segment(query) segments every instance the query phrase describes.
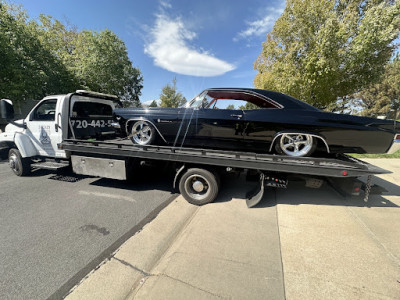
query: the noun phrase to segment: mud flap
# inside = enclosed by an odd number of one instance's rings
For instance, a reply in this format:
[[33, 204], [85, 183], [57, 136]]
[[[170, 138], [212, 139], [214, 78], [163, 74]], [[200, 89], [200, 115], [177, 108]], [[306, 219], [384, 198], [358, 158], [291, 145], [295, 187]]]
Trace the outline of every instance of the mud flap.
[[248, 208], [251, 208], [255, 206], [260, 202], [263, 197], [264, 193], [264, 181], [265, 177], [264, 173], [260, 173], [260, 178], [259, 180], [260, 184], [254, 189], [246, 193], [246, 203]]

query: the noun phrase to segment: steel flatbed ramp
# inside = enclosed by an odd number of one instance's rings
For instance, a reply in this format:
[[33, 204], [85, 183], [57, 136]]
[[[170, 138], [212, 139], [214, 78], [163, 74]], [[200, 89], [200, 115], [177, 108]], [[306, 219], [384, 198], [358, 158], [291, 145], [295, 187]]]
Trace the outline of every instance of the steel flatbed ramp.
[[346, 155], [338, 155], [337, 158], [321, 158], [305, 157], [297, 158], [285, 156], [247, 152], [228, 151], [199, 148], [171, 147], [165, 146], [141, 146], [135, 145], [129, 140], [95, 141], [90, 141], [69, 139], [62, 142], [59, 146], [64, 150], [71, 151], [71, 153], [80, 153], [119, 157], [127, 157], [146, 159], [169, 161], [191, 164], [250, 169], [264, 171], [284, 173], [303, 174], [315, 176], [338, 177], [357, 177], [366, 175], [391, 173], [383, 169]]

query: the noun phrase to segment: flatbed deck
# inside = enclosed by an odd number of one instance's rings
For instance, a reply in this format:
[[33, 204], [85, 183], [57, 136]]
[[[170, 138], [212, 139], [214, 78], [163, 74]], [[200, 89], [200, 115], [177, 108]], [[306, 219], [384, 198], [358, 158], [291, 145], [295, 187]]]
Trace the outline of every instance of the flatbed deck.
[[157, 146], [142, 146], [134, 145], [130, 140], [124, 139], [119, 139], [104, 141], [91, 141], [83, 140], [69, 139], [62, 142], [59, 146], [63, 149], [69, 151], [73, 154], [78, 153], [102, 155], [106, 155], [115, 157], [136, 158], [169, 161], [190, 164], [205, 165], [236, 168], [251, 169], [263, 171], [332, 177], [356, 177], [375, 174], [380, 174], [391, 173], [386, 170], [349, 156], [341, 154], [333, 158], [325, 158], [303, 157], [299, 158], [269, 154], [262, 154], [250, 152], [242, 152], [196, 148]]

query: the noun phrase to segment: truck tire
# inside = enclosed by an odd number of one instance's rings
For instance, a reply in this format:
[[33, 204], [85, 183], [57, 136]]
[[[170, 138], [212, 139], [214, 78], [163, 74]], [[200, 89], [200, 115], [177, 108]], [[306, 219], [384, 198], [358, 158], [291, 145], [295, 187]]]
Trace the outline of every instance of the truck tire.
[[179, 183], [179, 188], [180, 192], [187, 201], [192, 204], [197, 205], [203, 205], [214, 201], [218, 195], [219, 189], [219, 184], [218, 175], [214, 173], [204, 169], [196, 168], [191, 168], [186, 171], [181, 177]]
[[30, 161], [30, 159], [26, 158], [22, 158], [22, 157], [18, 149], [13, 148], [9, 150], [9, 156], [8, 154], [10, 168], [11, 168], [14, 173], [18, 176], [25, 176], [29, 174], [31, 170]]

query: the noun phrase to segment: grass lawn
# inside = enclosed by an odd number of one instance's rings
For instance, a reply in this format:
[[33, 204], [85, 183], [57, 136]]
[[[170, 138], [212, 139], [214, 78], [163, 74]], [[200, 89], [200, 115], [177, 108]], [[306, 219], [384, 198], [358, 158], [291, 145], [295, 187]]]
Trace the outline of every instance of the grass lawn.
[[352, 156], [356, 158], [400, 158], [400, 150], [392, 154], [350, 154], [350, 156]]

